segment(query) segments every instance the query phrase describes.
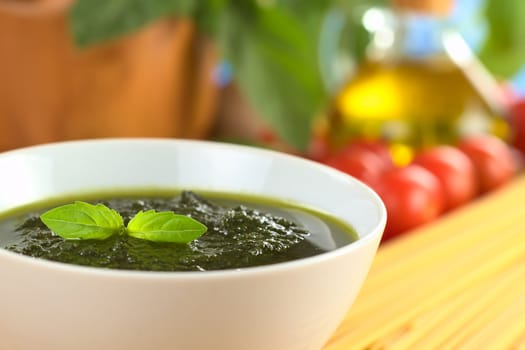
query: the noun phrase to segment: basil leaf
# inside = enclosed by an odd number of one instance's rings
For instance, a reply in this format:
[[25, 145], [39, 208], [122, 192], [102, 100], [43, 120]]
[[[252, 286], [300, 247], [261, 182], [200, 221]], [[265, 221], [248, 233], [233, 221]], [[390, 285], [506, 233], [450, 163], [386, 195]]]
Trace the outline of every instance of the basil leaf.
[[272, 125], [283, 139], [300, 150], [306, 149], [311, 133], [312, 121], [323, 106], [326, 96], [321, 79], [317, 56], [317, 41], [307, 25], [310, 21], [302, 22], [284, 7], [270, 6], [266, 7], [260, 6], [242, 7], [237, 3], [223, 12], [216, 38], [223, 55], [233, 66], [235, 78], [250, 102], [267, 122]]
[[117, 212], [101, 204], [93, 205], [85, 202], [77, 201], [75, 203], [62, 206], [49, 210], [40, 216], [41, 221], [51, 230], [56, 234], [65, 239], [74, 239], [78, 240], [93, 239], [105, 239], [119, 232], [123, 227], [123, 219]]
[[209, 35], [213, 35], [217, 30], [218, 25], [223, 12], [227, 9], [231, 0], [200, 0], [194, 10], [192, 16], [193, 20], [197, 25], [200, 31], [204, 33]]
[[479, 54], [482, 61], [492, 73], [505, 77], [510, 77], [523, 67], [523, 62], [525, 62], [525, 45], [523, 45], [523, 39], [525, 36], [525, 22], [522, 17], [525, 12], [525, 2], [522, 0], [488, 0], [485, 7], [484, 13], [488, 22], [488, 35], [483, 45]]
[[198, 1], [196, 0], [82, 0], [76, 0], [70, 12], [70, 23], [74, 40], [79, 47], [90, 45], [120, 36], [133, 31], [161, 17], [176, 13], [178, 16], [187, 16], [193, 11]]
[[179, 215], [169, 211], [161, 212], [157, 212], [154, 210], [149, 210], [145, 212], [141, 211], [134, 216], [127, 225], [127, 234], [133, 237], [158, 242], [188, 243], [198, 238], [207, 231], [207, 227], [194, 219], [184, 215]]

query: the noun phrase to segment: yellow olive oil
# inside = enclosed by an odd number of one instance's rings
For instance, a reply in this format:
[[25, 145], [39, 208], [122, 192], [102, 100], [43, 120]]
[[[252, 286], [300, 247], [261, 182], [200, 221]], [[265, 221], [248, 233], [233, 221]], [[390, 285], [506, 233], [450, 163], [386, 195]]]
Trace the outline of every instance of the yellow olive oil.
[[391, 142], [391, 147], [397, 163], [409, 162], [414, 149], [441, 143], [452, 143], [463, 135], [479, 131], [492, 133], [504, 137], [507, 131], [505, 122], [494, 113], [458, 67], [446, 59], [430, 61], [405, 60], [394, 62], [365, 62], [334, 99], [328, 117], [330, 138], [338, 145], [349, 139], [356, 138], [385, 139]]

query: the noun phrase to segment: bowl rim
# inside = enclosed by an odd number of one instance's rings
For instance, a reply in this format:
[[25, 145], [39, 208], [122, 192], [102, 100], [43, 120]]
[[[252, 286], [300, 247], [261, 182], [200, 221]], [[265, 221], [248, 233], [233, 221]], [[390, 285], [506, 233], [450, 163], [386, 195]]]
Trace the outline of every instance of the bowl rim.
[[28, 146], [1, 152], [0, 157], [11, 156], [48, 148], [62, 148], [71, 145], [84, 145], [108, 143], [118, 143], [122, 144], [135, 143], [197, 144], [241, 150], [247, 152], [264, 154], [268, 156], [289, 159], [322, 169], [330, 176], [356, 183], [364, 190], [377, 207], [379, 214], [379, 219], [377, 223], [370, 231], [365, 233], [355, 241], [336, 249], [313, 256], [272, 264], [241, 268], [205, 271], [150, 271], [115, 269], [86, 266], [59, 262], [33, 257], [10, 251], [0, 247], [0, 258], [4, 257], [18, 264], [29, 265], [59, 272], [80, 274], [101, 277], [143, 279], [198, 279], [218, 279], [270, 274], [295, 269], [307, 268], [351, 253], [375, 241], [379, 244], [387, 219], [386, 207], [377, 193], [366, 184], [354, 177], [324, 164], [295, 155], [254, 146], [215, 141], [176, 138], [134, 137], [123, 137], [121, 138], [107, 138], [61, 141]]

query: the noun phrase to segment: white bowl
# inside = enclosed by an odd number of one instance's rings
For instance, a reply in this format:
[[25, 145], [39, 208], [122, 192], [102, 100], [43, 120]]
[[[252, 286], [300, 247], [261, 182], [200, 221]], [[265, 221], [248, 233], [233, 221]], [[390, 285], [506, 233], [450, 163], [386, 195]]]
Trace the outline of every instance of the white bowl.
[[286, 263], [235, 270], [200, 272], [138, 272], [84, 267], [35, 259], [0, 249], [0, 298], [2, 305], [0, 317], [0, 350], [158, 350], [191, 349], [237, 350], [295, 350], [320, 349], [340, 323], [357, 295], [372, 262], [386, 222], [386, 211], [379, 197], [361, 182], [325, 166], [296, 157], [254, 148], [210, 142], [150, 139], [119, 139], [69, 142], [37, 146], [0, 154], [0, 212], [48, 198], [89, 191], [158, 187], [215, 190], [256, 194], [290, 200], [328, 212], [353, 226], [360, 236], [356, 242], [327, 253]]

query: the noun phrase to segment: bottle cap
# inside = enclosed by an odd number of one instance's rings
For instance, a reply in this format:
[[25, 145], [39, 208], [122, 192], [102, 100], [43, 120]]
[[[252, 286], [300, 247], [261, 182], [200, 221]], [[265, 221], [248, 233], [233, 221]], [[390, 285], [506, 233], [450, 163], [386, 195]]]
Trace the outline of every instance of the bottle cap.
[[454, 4], [454, 0], [391, 0], [392, 8], [399, 10], [407, 10], [429, 14], [439, 16], [445, 16], [449, 15], [451, 11]]

